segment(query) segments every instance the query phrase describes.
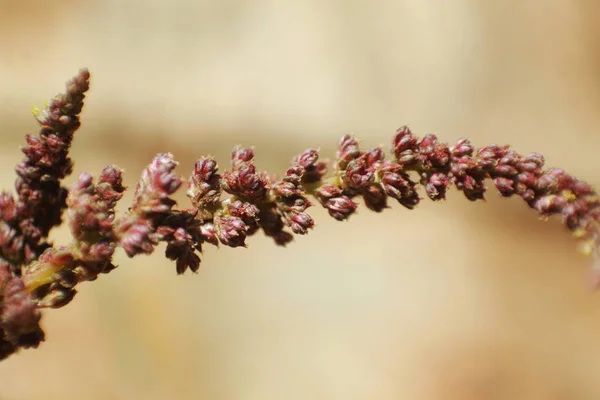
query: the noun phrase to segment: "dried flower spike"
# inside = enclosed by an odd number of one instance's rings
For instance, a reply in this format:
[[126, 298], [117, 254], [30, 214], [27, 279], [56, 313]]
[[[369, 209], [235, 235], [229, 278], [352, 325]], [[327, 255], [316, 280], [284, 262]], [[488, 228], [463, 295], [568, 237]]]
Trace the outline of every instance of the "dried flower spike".
[[[589, 185], [556, 168], [544, 169], [544, 158], [538, 154], [521, 155], [508, 146], [491, 145], [476, 150], [466, 138], [453, 145], [442, 143], [433, 133], [419, 138], [406, 126], [399, 128], [392, 139], [391, 157], [387, 159], [381, 146], [363, 152], [354, 136], [345, 135], [339, 142], [331, 174], [327, 175], [328, 163], [319, 159], [319, 150], [308, 149], [294, 158], [282, 177], [256, 170], [254, 149], [236, 146], [231, 153], [231, 169], [219, 175], [216, 160], [207, 156], [197, 159], [186, 187], [192, 208], [178, 209], [172, 197], [184, 181], [174, 172], [178, 164], [170, 153], [158, 154], [143, 171], [131, 204], [123, 215], [117, 215], [116, 208], [124, 193], [121, 170], [115, 166], [104, 167], [95, 184], [93, 176], [84, 172], [69, 190], [60, 183], [72, 171], [73, 163], [67, 154], [74, 134], [80, 125], [79, 116], [89, 84], [89, 73], [82, 69], [67, 85], [66, 93], [59, 95], [37, 117], [41, 126], [39, 136], [26, 135], [25, 160], [17, 166], [16, 197], [5, 191], [0, 194], [0, 360], [23, 348], [36, 347], [45, 338], [40, 323], [42, 309], [62, 307], [74, 299], [78, 283], [92, 280], [115, 269], [112, 258], [119, 246], [130, 257], [152, 253], [161, 242], [166, 243], [165, 256], [174, 262], [177, 274], [200, 271], [203, 243], [246, 248], [248, 238], [261, 231], [281, 246], [291, 243], [295, 235], [306, 235], [316, 226], [308, 212], [311, 196], [337, 220], [348, 220], [357, 210], [361, 198], [367, 209], [382, 213], [393, 199], [408, 209], [414, 209], [421, 199], [418, 192], [419, 184], [427, 197], [435, 201], [444, 200], [453, 185], [470, 201], [484, 199], [487, 181], [491, 181], [502, 197], [518, 196], [542, 217], [557, 215], [581, 242], [584, 253], [593, 257], [593, 285], [600, 285], [600, 198]], [[47, 240], [50, 230], [63, 222], [64, 213], [71, 232], [71, 243], [55, 246]]]

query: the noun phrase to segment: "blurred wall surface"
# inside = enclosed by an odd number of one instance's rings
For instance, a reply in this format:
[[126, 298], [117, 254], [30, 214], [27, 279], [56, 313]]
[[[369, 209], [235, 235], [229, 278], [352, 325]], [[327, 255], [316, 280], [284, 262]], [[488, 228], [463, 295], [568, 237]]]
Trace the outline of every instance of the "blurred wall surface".
[[[541, 222], [519, 199], [504, 200], [490, 192], [487, 202], [471, 203], [453, 190], [444, 204], [425, 201], [412, 212], [395, 205], [381, 216], [363, 209], [346, 224], [336, 223], [318, 206], [310, 209], [318, 223], [314, 231], [282, 250], [260, 234], [249, 239], [249, 249], [207, 249], [199, 275], [176, 276], [174, 266], [160, 254], [130, 260], [118, 253], [118, 269], [92, 283], [82, 284], [74, 301], [63, 309], [46, 311], [42, 321], [48, 340], [36, 350], [23, 351], [0, 364], [0, 400], [46, 399], [600, 399], [600, 296], [587, 290], [587, 262], [575, 252], [575, 243], [558, 221]], [[259, 168], [282, 172], [293, 155], [307, 147], [320, 147], [325, 157], [333, 157], [338, 137], [354, 132], [366, 147], [388, 145], [395, 128], [406, 123], [419, 135], [436, 131], [445, 142], [468, 136], [475, 145], [511, 143], [519, 152], [542, 151], [549, 166], [558, 166], [595, 185], [600, 185], [598, 150], [600, 146], [600, 3], [592, 0], [501, 1], [443, 0], [360, 1], [264, 0], [120, 0], [0, 1], [0, 161], [4, 188], [11, 188], [24, 134], [38, 129], [29, 111], [63, 89], [62, 83], [84, 65], [92, 72], [92, 85], [72, 152], [76, 176], [84, 170], [97, 175], [103, 165], [114, 163], [123, 167], [130, 188], [145, 165], [158, 152], [172, 152], [180, 162], [179, 173], [188, 175], [197, 156], [213, 154], [226, 169], [229, 150], [234, 144], [255, 145]], [[56, 243], [67, 243], [69, 234], [63, 228], [52, 234]], [[126, 211], [128, 196], [119, 211]]]

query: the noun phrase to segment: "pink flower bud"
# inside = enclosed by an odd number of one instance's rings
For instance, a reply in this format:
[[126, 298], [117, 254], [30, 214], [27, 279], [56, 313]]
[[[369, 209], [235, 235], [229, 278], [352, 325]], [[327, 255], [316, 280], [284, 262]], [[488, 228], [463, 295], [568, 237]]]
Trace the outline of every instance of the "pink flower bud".
[[217, 236], [222, 244], [232, 247], [246, 247], [245, 243], [247, 226], [242, 220], [241, 218], [235, 217], [216, 217], [214, 220], [214, 224]]
[[345, 220], [356, 211], [357, 204], [348, 197], [346, 196], [339, 196], [331, 199], [327, 201], [326, 206], [328, 210], [330, 215], [334, 218], [338, 220]]

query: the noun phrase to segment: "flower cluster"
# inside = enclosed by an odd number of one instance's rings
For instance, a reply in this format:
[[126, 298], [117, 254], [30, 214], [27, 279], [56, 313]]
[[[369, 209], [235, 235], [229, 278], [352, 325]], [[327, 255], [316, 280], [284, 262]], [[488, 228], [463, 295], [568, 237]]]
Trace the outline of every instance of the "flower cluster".
[[[22, 348], [35, 347], [45, 338], [39, 324], [42, 308], [64, 306], [74, 298], [77, 283], [91, 280], [116, 268], [112, 261], [113, 254], [120, 246], [128, 257], [152, 253], [160, 243], [165, 243], [165, 256], [174, 261], [177, 274], [199, 270], [203, 245], [245, 247], [247, 238], [261, 231], [278, 245], [286, 245], [297, 235], [307, 234], [316, 225], [308, 212], [310, 195], [337, 220], [346, 220], [356, 212], [360, 198], [367, 209], [380, 213], [389, 207], [389, 198], [412, 210], [421, 200], [417, 189], [422, 186], [427, 197], [435, 201], [444, 200], [452, 185], [472, 201], [485, 198], [486, 181], [491, 180], [501, 196], [519, 196], [542, 217], [560, 215], [564, 223], [584, 243], [584, 253], [596, 255], [600, 242], [600, 199], [590, 186], [559, 169], [544, 169], [544, 158], [538, 154], [521, 155], [508, 146], [493, 145], [475, 149], [466, 138], [453, 145], [440, 143], [434, 134], [419, 138], [407, 127], [398, 128], [393, 138], [391, 156], [387, 158], [381, 146], [363, 152], [354, 136], [346, 135], [341, 140], [329, 175], [327, 162], [320, 160], [318, 150], [309, 149], [296, 156], [282, 177], [256, 170], [253, 148], [234, 147], [230, 160], [231, 168], [219, 175], [217, 161], [210, 157], [198, 158], [187, 182], [187, 194], [192, 207], [179, 210], [172, 196], [185, 181], [175, 173], [177, 163], [171, 154], [158, 154], [143, 172], [127, 212], [120, 216], [114, 211], [125, 190], [120, 168], [106, 166], [95, 183], [91, 174], [83, 173], [70, 189], [61, 186], [61, 180], [71, 173], [73, 165], [67, 153], [77, 127], [85, 93], [89, 87], [89, 73], [84, 69], [67, 84], [67, 93], [57, 96], [37, 118], [41, 126], [39, 136], [26, 136], [25, 160], [17, 166], [16, 197], [8, 192], [0, 192], [0, 360]], [[54, 245], [47, 240], [50, 230], [61, 223], [65, 209], [72, 237], [69, 244]]]
[[85, 93], [89, 88], [89, 71], [83, 70], [66, 84], [66, 93], [56, 96], [44, 111], [34, 113], [41, 127], [38, 136], [26, 135], [27, 146], [22, 150], [26, 157], [24, 161], [17, 165], [16, 170], [18, 177], [16, 181], [17, 199], [13, 200], [11, 194], [3, 193], [0, 208], [2, 212], [2, 220], [5, 224], [2, 239], [3, 257], [9, 260], [14, 267], [15, 273], [20, 274], [20, 267], [34, 261], [49, 245], [45, 240], [53, 227], [61, 224], [63, 211], [66, 207], [67, 189], [61, 185], [61, 180], [71, 173], [73, 166], [72, 160], [67, 156], [74, 134], [81, 124], [78, 116], [82, 109]]

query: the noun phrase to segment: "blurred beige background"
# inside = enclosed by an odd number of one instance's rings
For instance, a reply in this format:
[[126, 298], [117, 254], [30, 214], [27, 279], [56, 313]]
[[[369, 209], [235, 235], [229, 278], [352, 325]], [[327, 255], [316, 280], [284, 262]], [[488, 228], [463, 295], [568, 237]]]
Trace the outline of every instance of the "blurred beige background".
[[[319, 226], [284, 250], [259, 235], [250, 239], [249, 249], [207, 249], [199, 275], [176, 276], [174, 266], [160, 254], [129, 260], [119, 252], [120, 269], [82, 286], [74, 302], [64, 309], [45, 312], [43, 322], [48, 340], [38, 350], [21, 352], [0, 364], [0, 399], [484, 399], [599, 399], [600, 391], [600, 296], [587, 290], [587, 261], [575, 252], [575, 242], [557, 221], [542, 223], [519, 199], [503, 200], [491, 192], [486, 203], [471, 204], [454, 191], [443, 205], [425, 201], [413, 212], [395, 206], [380, 216], [363, 210], [347, 224], [335, 223], [318, 207], [311, 208]], [[226, 167], [230, 149], [234, 144], [256, 145], [259, 167], [283, 172], [293, 154], [318, 145], [331, 158], [340, 135], [355, 132], [366, 148], [389, 143], [395, 129], [406, 122], [419, 134], [436, 132], [449, 143], [467, 135], [477, 145], [510, 143], [521, 152], [541, 151], [550, 166], [559, 166], [596, 185], [600, 185], [598, 150], [600, 143], [600, 7], [596, 1], [415, 1], [239, 1], [84, 0], [0, 2], [0, 158], [4, 188], [11, 187], [24, 133], [38, 130], [29, 110], [63, 89], [63, 82], [84, 65], [92, 71], [92, 86], [72, 153], [77, 170], [96, 173], [108, 162], [124, 166], [130, 187], [156, 152], [171, 151], [181, 163], [179, 173], [188, 175], [196, 158], [210, 152]], [[57, 244], [69, 240], [65, 231], [54, 234]]]

